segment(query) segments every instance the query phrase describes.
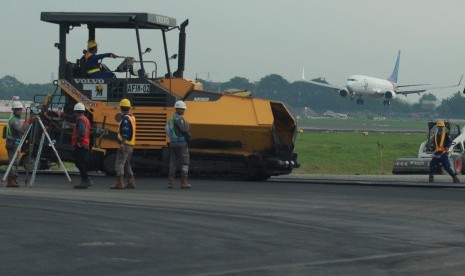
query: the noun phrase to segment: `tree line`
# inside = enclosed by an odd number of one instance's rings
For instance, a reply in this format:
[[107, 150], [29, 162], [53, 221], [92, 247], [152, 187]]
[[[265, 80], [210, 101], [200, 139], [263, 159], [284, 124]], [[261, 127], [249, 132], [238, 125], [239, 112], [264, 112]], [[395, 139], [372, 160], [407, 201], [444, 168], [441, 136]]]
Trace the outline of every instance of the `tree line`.
[[21, 100], [33, 100], [34, 95], [38, 95], [51, 94], [55, 90], [55, 86], [52, 84], [25, 84], [19, 81], [13, 76], [5, 76], [0, 79], [0, 98], [4, 100], [12, 99], [13, 96], [19, 96]]
[[[258, 82], [252, 83], [247, 79], [243, 77], [235, 77], [224, 83], [214, 83], [199, 79], [203, 83], [205, 90], [218, 91], [226, 91], [231, 89], [248, 90], [252, 91], [253, 96], [275, 100], [283, 101], [289, 106], [294, 109], [310, 108], [317, 113], [321, 114], [328, 110], [340, 113], [347, 113], [352, 115], [361, 114], [365, 115], [370, 114], [375, 116], [378, 115], [395, 114], [395, 116], [406, 117], [414, 115], [425, 118], [435, 118], [439, 117], [460, 119], [465, 117], [463, 110], [465, 106], [465, 98], [459, 91], [452, 96], [441, 101], [438, 106], [431, 104], [439, 100], [432, 94], [428, 93], [424, 93], [417, 103], [411, 104], [400, 98], [393, 99], [390, 106], [383, 106], [383, 100], [368, 97], [364, 97], [365, 105], [358, 105], [348, 97], [341, 97], [337, 91], [333, 89], [319, 86], [305, 81], [301, 81], [289, 82], [281, 76], [276, 74], [272, 74], [261, 78]], [[312, 81], [320, 82], [328, 84], [323, 78], [312, 79]]]
[[[267, 99], [283, 101], [293, 110], [301, 110], [306, 107], [321, 115], [328, 110], [340, 113], [347, 113], [351, 115], [357, 115], [366, 116], [370, 114], [375, 116], [389, 114], [404, 117], [414, 114], [424, 118], [465, 118], [463, 111], [465, 104], [465, 97], [459, 92], [441, 101], [438, 107], [427, 104], [438, 100], [433, 94], [424, 93], [418, 103], [412, 104], [406, 102], [400, 98], [395, 98], [389, 107], [383, 106], [382, 100], [366, 97], [364, 105], [358, 105], [349, 98], [340, 97], [336, 90], [315, 85], [305, 81], [289, 82], [281, 76], [276, 74], [270, 74], [255, 82], [251, 82], [245, 77], [235, 77], [226, 82], [214, 82], [198, 79], [204, 86], [204, 90], [222, 92], [230, 90], [250, 90], [253, 96]], [[4, 76], [0, 81], [0, 99], [11, 99], [13, 95], [25, 100], [33, 100], [34, 95], [54, 93], [55, 87], [51, 84], [26, 84], [19, 81], [14, 76]], [[323, 78], [317, 78], [312, 81], [327, 83]]]

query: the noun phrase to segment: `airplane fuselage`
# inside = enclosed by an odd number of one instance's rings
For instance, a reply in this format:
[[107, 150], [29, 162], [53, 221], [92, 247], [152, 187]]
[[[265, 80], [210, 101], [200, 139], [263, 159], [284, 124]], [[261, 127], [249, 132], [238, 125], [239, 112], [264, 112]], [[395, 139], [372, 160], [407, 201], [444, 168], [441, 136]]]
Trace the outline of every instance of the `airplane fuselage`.
[[[356, 103], [364, 105], [364, 97], [367, 96], [378, 98], [383, 98], [383, 105], [390, 105], [390, 101], [399, 95], [403, 95], [406, 96], [413, 93], [417, 93], [417, 94], [425, 92], [427, 89], [420, 86], [424, 86], [427, 84], [419, 84], [397, 85], [398, 81], [398, 74], [400, 58], [400, 52], [399, 50], [392, 74], [387, 79], [383, 79], [364, 75], [353, 75], [348, 78], [344, 87], [336, 86], [326, 83], [327, 84], [311, 81], [315, 85], [336, 89], [339, 93], [340, 96], [345, 97], [350, 96], [351, 100], [357, 98]], [[461, 77], [459, 84], [452, 86], [444, 86], [436, 87], [436, 89], [440, 88], [455, 87], [459, 86], [462, 79]], [[414, 88], [406, 88], [407, 87], [416, 87]]]
[[347, 79], [346, 88], [351, 96], [360, 96], [358, 97], [366, 96], [370, 96], [380, 98], [385, 97], [385, 93], [389, 91], [394, 93], [396, 90], [396, 85], [387, 80], [368, 76], [364, 75], [352, 75]]

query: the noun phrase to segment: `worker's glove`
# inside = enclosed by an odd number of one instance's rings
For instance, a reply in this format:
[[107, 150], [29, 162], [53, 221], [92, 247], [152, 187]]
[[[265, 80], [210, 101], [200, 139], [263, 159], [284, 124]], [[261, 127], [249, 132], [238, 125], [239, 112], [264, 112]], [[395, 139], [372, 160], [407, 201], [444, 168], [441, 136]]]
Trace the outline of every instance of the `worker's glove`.
[[33, 124], [34, 123], [38, 120], [37, 116], [29, 116], [25, 121], [25, 123]]

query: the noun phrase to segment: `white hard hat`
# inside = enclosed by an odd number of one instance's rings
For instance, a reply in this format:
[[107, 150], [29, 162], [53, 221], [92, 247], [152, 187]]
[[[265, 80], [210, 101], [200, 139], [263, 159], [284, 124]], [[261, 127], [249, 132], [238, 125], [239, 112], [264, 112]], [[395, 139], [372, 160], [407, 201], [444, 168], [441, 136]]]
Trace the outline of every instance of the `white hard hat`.
[[177, 109], [187, 109], [187, 107], [184, 101], [179, 100], [179, 101], [176, 102], [174, 106]]
[[85, 106], [81, 103], [77, 103], [74, 107], [74, 111], [85, 111]]
[[12, 109], [22, 109], [24, 108], [23, 104], [19, 101], [13, 101], [12, 105]]

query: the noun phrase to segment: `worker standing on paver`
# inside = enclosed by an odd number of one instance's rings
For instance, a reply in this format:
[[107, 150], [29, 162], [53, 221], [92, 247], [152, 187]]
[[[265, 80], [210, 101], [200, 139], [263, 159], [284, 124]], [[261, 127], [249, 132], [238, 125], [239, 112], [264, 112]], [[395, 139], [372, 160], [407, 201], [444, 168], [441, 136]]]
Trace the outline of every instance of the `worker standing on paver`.
[[459, 183], [460, 181], [456, 174], [453, 171], [450, 164], [448, 156], [448, 149], [451, 144], [451, 140], [449, 135], [445, 127], [445, 122], [442, 120], [438, 120], [436, 124], [437, 130], [433, 137], [434, 139], [435, 150], [433, 154], [432, 160], [430, 161], [430, 165], [429, 182], [434, 182], [434, 173], [440, 168], [438, 167], [442, 165], [444, 169], [452, 178], [454, 183]]
[[188, 182], [189, 160], [188, 143], [190, 139], [189, 125], [183, 116], [187, 108], [185, 102], [181, 101], [177, 101], [174, 106], [176, 111], [170, 120], [167, 126], [167, 131], [170, 138], [170, 162], [168, 182], [168, 188], [174, 188], [175, 180], [175, 175], [178, 165], [180, 165], [181, 179], [181, 189], [188, 189], [192, 187]]

